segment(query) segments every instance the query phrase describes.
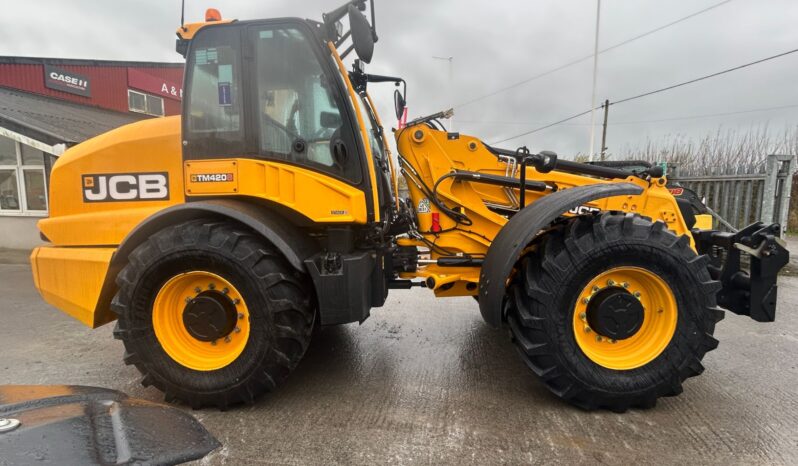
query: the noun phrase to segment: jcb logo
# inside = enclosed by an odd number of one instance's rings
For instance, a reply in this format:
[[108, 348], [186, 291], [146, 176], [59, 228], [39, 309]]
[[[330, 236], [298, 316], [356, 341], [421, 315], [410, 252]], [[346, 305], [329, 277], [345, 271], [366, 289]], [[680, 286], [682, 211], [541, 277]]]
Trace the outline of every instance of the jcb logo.
[[85, 202], [132, 201], [165, 200], [169, 199], [168, 172], [159, 172], [156, 173], [95, 174], [82, 176], [83, 198]]
[[601, 211], [599, 208], [583, 205], [572, 208], [568, 212], [575, 215], [581, 215], [593, 213], [597, 213]]

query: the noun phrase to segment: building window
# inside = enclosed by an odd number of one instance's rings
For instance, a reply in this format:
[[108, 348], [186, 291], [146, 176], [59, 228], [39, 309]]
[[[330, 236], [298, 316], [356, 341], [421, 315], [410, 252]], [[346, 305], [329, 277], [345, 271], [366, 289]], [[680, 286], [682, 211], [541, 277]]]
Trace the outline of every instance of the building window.
[[164, 116], [164, 103], [161, 97], [151, 95], [128, 89], [129, 110], [133, 112], [143, 113], [156, 116]]
[[17, 174], [16, 170], [0, 169], [0, 211], [9, 211], [20, 212], [19, 196], [17, 180]]
[[47, 214], [47, 193], [44, 170], [44, 152], [0, 135], [0, 214], [31, 214], [36, 215]]

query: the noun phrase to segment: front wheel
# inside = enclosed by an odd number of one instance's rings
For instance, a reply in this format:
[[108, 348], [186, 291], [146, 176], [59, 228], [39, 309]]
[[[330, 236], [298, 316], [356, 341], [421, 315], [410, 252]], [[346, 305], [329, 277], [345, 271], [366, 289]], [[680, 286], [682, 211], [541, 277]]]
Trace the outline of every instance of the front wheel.
[[180, 400], [196, 408], [210, 405], [223, 408], [242, 402], [250, 403], [263, 392], [272, 390], [283, 382], [301, 359], [309, 343], [314, 321], [312, 291], [307, 287], [308, 279], [292, 268], [275, 248], [250, 232], [229, 224], [199, 220], [169, 227], [154, 235], [135, 249], [117, 279], [119, 290], [112, 303], [112, 308], [119, 316], [114, 336], [122, 340], [126, 349], [125, 362], [136, 366], [143, 376], [141, 384], [154, 386], [164, 392], [167, 401]]
[[522, 259], [508, 289], [506, 316], [512, 337], [524, 361], [554, 394], [584, 409], [605, 408], [620, 412], [632, 407], [652, 407], [659, 397], [680, 394], [685, 379], [702, 373], [702, 357], [718, 345], [713, 336], [715, 324], [724, 315], [716, 306], [715, 295], [720, 285], [709, 276], [706, 256], [696, 256], [686, 236], [677, 237], [660, 222], [653, 223], [633, 214], [604, 213], [598, 216], [574, 218], [548, 233]]

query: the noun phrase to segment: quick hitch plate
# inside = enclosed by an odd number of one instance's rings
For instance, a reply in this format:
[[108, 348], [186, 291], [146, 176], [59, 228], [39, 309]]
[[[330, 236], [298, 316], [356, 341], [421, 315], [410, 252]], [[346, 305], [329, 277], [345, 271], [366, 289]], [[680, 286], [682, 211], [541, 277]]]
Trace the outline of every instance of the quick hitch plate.
[[[779, 272], [789, 261], [789, 252], [780, 236], [780, 225], [756, 222], [735, 233], [712, 230], [692, 230], [698, 253], [708, 255], [710, 259], [709, 269], [713, 278], [721, 282], [722, 288], [717, 297], [717, 304], [739, 315], [746, 315], [759, 322], [774, 322], [777, 301], [777, 277]], [[745, 253], [750, 259], [748, 271], [743, 269], [741, 263], [741, 253]]]

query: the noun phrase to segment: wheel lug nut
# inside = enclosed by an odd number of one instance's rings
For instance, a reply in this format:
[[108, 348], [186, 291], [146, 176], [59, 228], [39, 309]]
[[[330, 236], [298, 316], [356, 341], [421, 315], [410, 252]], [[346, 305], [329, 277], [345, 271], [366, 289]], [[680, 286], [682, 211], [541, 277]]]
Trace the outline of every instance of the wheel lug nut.
[[234, 304], [238, 305], [240, 303], [240, 299], [238, 298], [236, 298], [233, 300]]
[[586, 321], [586, 312], [585, 314], [584, 312], [579, 314], [579, 318], [584, 321], [585, 319]]
[[230, 343], [231, 339], [229, 335], [227, 336], [225, 336], [224, 340], [226, 343]]
[[586, 326], [584, 329], [585, 334], [586, 333], [590, 333], [591, 332], [591, 328]]
[[600, 288], [596, 285], [594, 285], [592, 289], [592, 290], [594, 293], [600, 291]]
[[622, 288], [627, 288], [629, 287], [629, 283], [627, 282], [623, 282], [622, 286], [624, 287]]
[[582, 303], [584, 304], [588, 304], [589, 302], [589, 298], [586, 297], [582, 299]]
[[212, 346], [216, 346], [217, 342], [216, 340], [212, 340], [211, 343]]
[[241, 331], [242, 330], [238, 327], [235, 327], [234, 331], [237, 333], [240, 333]]
[[602, 340], [602, 337], [598, 335], [596, 337], [596, 341], [599, 342], [603, 341]]
[[187, 304], [191, 302], [192, 300], [192, 298], [191, 297], [187, 297], [186, 296], [185, 301]]
[[641, 293], [639, 291], [635, 291], [633, 294], [636, 298], [640, 298], [641, 297]]
[[203, 290], [199, 287], [195, 287], [194, 291], [197, 293], [199, 293]]
[[615, 285], [615, 281], [611, 279], [610, 278], [607, 282], [608, 287], [609, 286], [613, 286]]
[[210, 290], [214, 290], [215, 288], [215, 284], [211, 283], [208, 286], [208, 287]]
[[237, 315], [239, 320], [244, 318], [244, 314], [242, 313], [238, 313], [238, 315]]
[[229, 289], [226, 287], [222, 289], [222, 293], [224, 294], [228, 294], [229, 293]]
[[612, 339], [610, 340], [612, 344], [616, 344], [617, 342], [617, 340], [616, 339]]

